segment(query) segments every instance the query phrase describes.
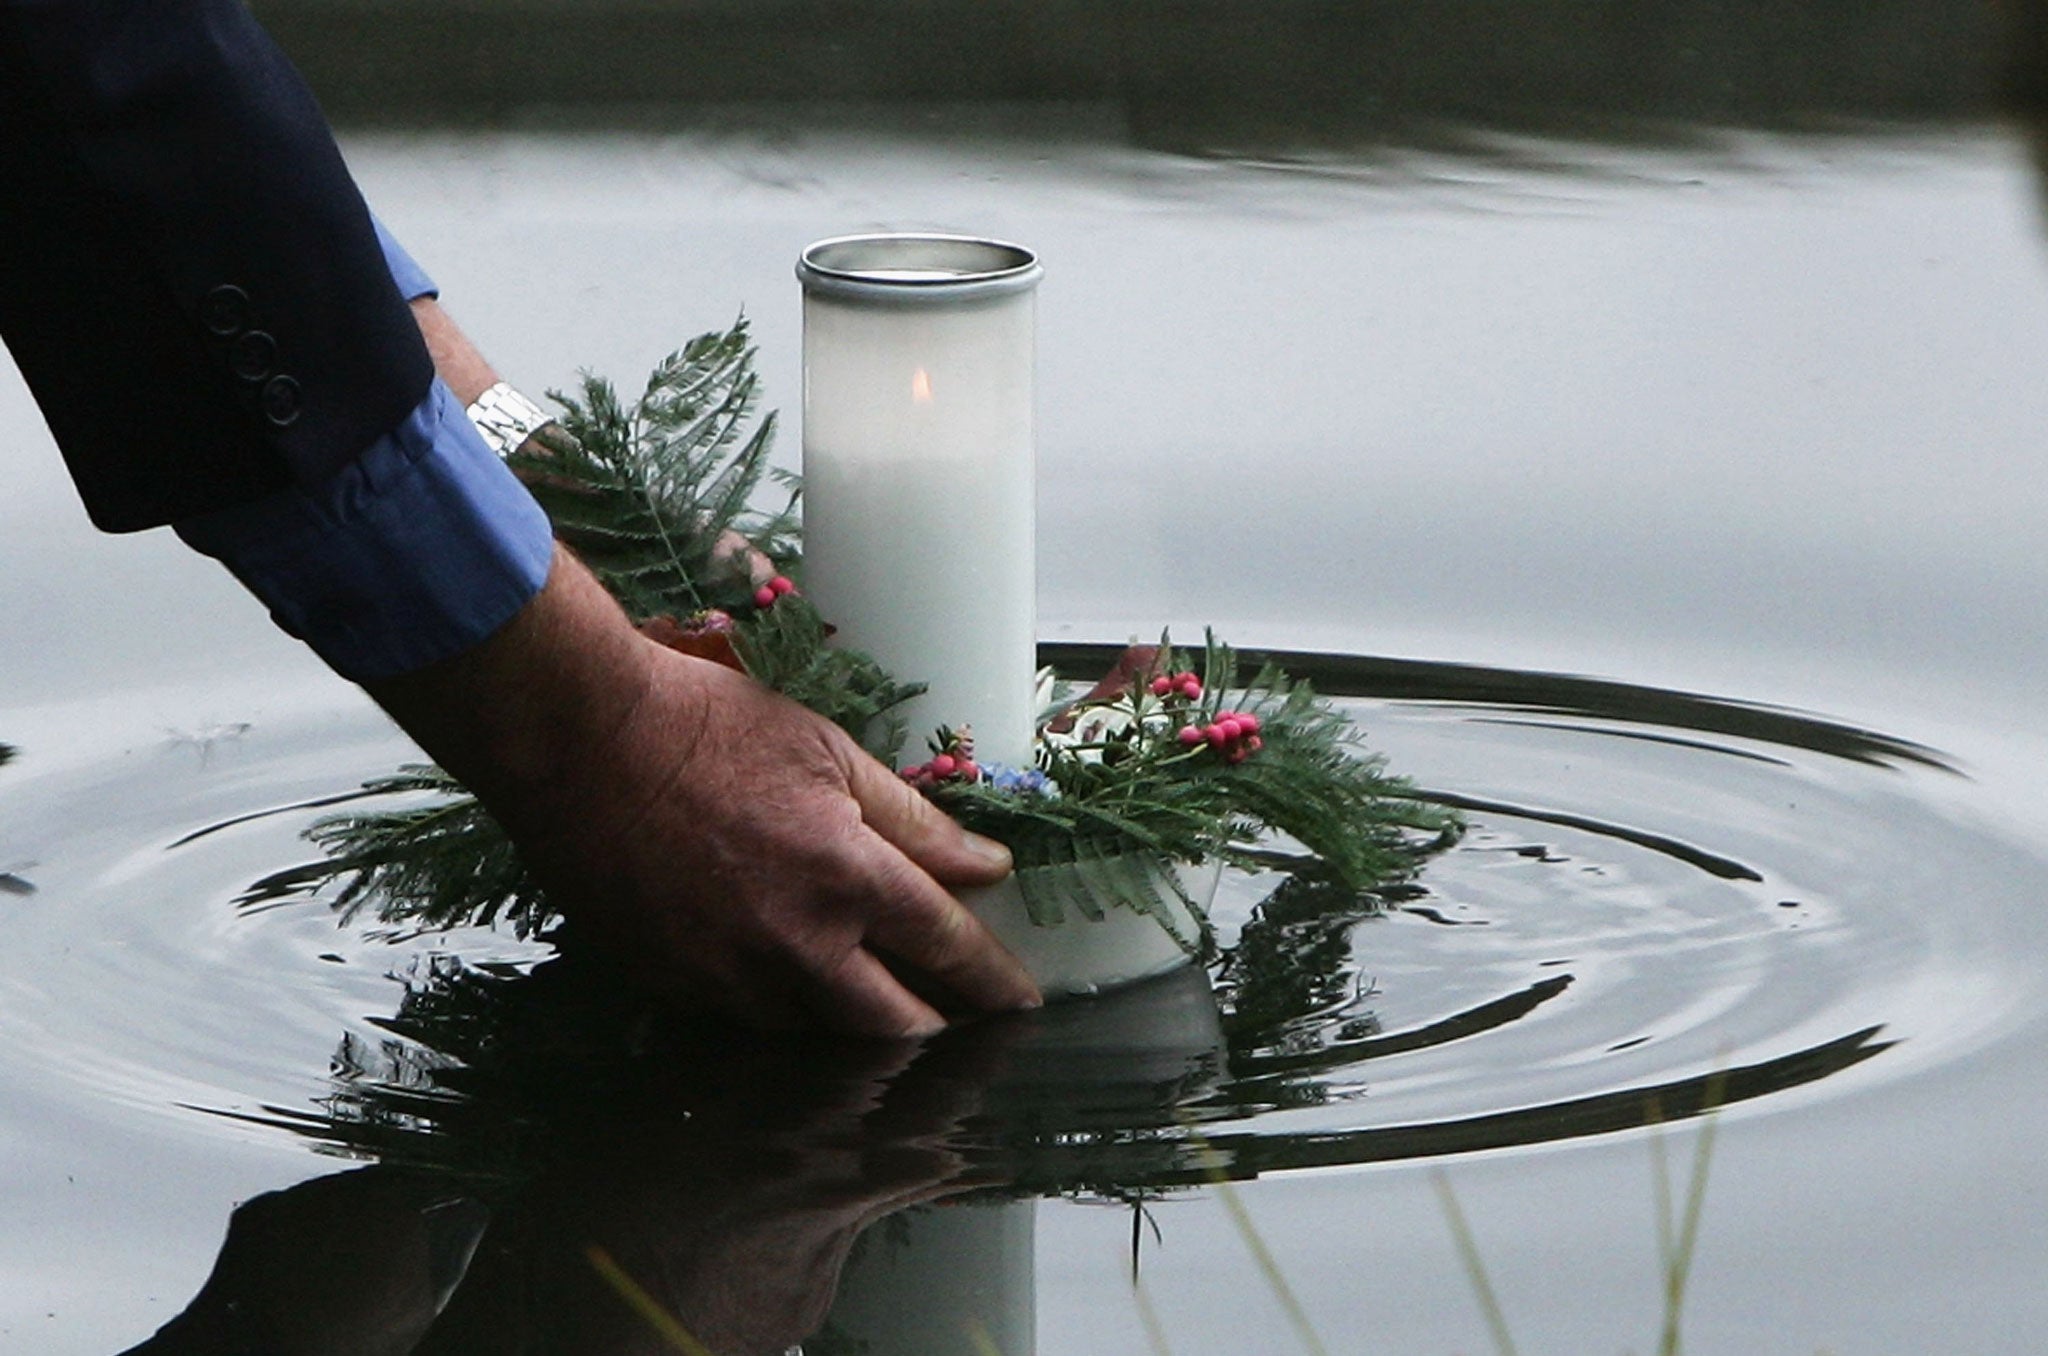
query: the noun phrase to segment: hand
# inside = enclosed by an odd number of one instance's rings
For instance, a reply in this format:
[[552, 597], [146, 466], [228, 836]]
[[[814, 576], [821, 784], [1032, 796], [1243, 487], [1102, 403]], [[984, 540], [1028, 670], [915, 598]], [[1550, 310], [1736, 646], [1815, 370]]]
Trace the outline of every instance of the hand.
[[641, 646], [643, 694], [605, 744], [594, 749], [567, 802], [522, 838], [522, 850], [570, 916], [657, 986], [715, 995], [721, 1006], [760, 1019], [783, 1023], [810, 1011], [852, 1031], [885, 1036], [920, 1034], [944, 1025], [938, 1013], [911, 993], [882, 963], [888, 955], [979, 1008], [1021, 1007], [1036, 996], [1020, 966], [943, 887], [999, 880], [1009, 869], [1008, 853], [988, 840], [970, 837], [829, 723], [731, 669], [647, 643]]
[[1035, 1005], [1038, 992], [1018, 963], [944, 887], [997, 881], [1010, 869], [1004, 849], [966, 833], [827, 722], [736, 672], [670, 651], [636, 634], [598, 583], [563, 551], [545, 589], [506, 630], [462, 657], [370, 689], [426, 749], [473, 789], [501, 820], [563, 913], [657, 987], [760, 1023], [787, 1024], [809, 1015], [852, 1033], [893, 1038], [928, 1033], [945, 1024], [940, 1012], [889, 970], [884, 958], [938, 984], [970, 1009], [998, 1010]]

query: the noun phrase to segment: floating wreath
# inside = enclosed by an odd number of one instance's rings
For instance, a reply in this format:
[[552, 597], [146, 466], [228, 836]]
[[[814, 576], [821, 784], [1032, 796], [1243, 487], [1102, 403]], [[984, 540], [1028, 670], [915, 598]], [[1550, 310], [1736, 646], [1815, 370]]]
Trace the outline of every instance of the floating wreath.
[[[1179, 890], [1170, 865], [1212, 859], [1247, 866], [1264, 860], [1277, 833], [1309, 855], [1319, 878], [1358, 893], [1405, 878], [1461, 829], [1454, 813], [1425, 802], [1362, 747], [1351, 721], [1269, 664], [1241, 684], [1232, 650], [1210, 637], [1198, 655], [1161, 644], [1131, 647], [1109, 676], [1075, 699], [1044, 675], [1035, 767], [1011, 768], [976, 762], [969, 730], [939, 729], [903, 776], [964, 825], [1010, 846], [1033, 921], [1054, 925], [1070, 904], [1093, 916], [1105, 902], [1159, 915], [1161, 889]], [[724, 333], [701, 336], [657, 366], [638, 400], [627, 406], [605, 379], [585, 375], [578, 396], [550, 392], [562, 412], [540, 449], [510, 459], [570, 546], [652, 640], [741, 670], [841, 726], [878, 759], [897, 767], [907, 732], [896, 708], [923, 690], [888, 674], [866, 655], [831, 644], [831, 628], [801, 593], [797, 479], [767, 465], [774, 415], [749, 430], [759, 394], [745, 319]], [[260, 880], [244, 898], [264, 901], [340, 885], [333, 903], [347, 922], [367, 908], [383, 923], [430, 929], [508, 921], [523, 937], [544, 930], [556, 916], [495, 819], [450, 775], [433, 765], [411, 765], [364, 786], [366, 794], [415, 796], [407, 808], [336, 814], [307, 830], [326, 858]], [[777, 510], [756, 505], [766, 485], [784, 494]]]

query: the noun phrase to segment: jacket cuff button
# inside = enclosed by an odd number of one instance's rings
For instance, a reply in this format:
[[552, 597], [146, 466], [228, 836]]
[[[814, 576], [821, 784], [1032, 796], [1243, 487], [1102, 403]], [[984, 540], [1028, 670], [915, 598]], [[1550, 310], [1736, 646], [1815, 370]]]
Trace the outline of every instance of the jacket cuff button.
[[243, 289], [231, 284], [223, 284], [210, 290], [203, 299], [201, 309], [201, 321], [212, 334], [223, 337], [232, 337], [246, 330], [250, 320], [251, 310], [249, 297]]
[[300, 416], [303, 402], [301, 385], [290, 376], [280, 375], [271, 378], [262, 388], [260, 398], [263, 415], [273, 426], [282, 427], [290, 425]]
[[250, 330], [235, 340], [229, 350], [229, 364], [235, 375], [248, 382], [260, 382], [271, 376], [275, 366], [277, 346], [273, 337], [261, 330]]

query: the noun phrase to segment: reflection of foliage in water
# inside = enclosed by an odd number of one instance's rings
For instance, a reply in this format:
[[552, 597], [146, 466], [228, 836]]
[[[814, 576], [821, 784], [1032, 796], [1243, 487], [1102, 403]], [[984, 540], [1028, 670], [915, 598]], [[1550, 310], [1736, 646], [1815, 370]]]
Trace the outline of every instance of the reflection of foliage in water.
[[322, 1151], [375, 1159], [449, 1183], [490, 1211], [491, 1223], [457, 1292], [421, 1352], [558, 1349], [535, 1335], [576, 1333], [575, 1350], [642, 1350], [632, 1316], [591, 1272], [592, 1247], [712, 1350], [784, 1350], [821, 1322], [841, 1257], [863, 1226], [911, 1203], [971, 1194], [986, 1184], [948, 1144], [993, 1074], [991, 1041], [940, 1048], [759, 1031], [661, 1011], [618, 981], [617, 974], [577, 951], [532, 967], [466, 965], [448, 956], [424, 958], [407, 977], [399, 1008], [376, 1035], [346, 1037], [334, 1061], [330, 1094], [310, 1113], [271, 1108], [260, 1121], [313, 1139]]
[[[1378, 909], [1406, 901], [1404, 894], [1357, 895], [1303, 871], [1283, 871], [1208, 974], [1196, 967], [1099, 997], [957, 1026], [926, 1045], [890, 1082], [909, 1099], [935, 1096], [973, 1108], [936, 1142], [1012, 1193], [1137, 1201], [1225, 1176], [1236, 1180], [1301, 1167], [1426, 1157], [1615, 1132], [1808, 1083], [1870, 1058], [1890, 1044], [1873, 1028], [1722, 1072], [1712, 1099], [1701, 1076], [1434, 1123], [1276, 1133], [1266, 1115], [1350, 1096], [1379, 1058], [1459, 1042], [1520, 1021], [1570, 990], [1572, 976], [1558, 973], [1417, 1027], [1384, 1034], [1369, 1007], [1354, 940]], [[743, 1141], [799, 1120], [846, 1060], [829, 1046], [661, 1013], [573, 949], [532, 971], [438, 960], [419, 965], [381, 1039], [347, 1038], [335, 1057], [333, 1090], [313, 1112], [274, 1109], [265, 1118], [336, 1151], [514, 1182], [634, 1121], [687, 1119], [703, 1135], [724, 1124]]]
[[[900, 110], [921, 99], [946, 109], [946, 142], [1014, 144], [1023, 110], [1090, 106], [1113, 113], [1081, 129], [1059, 122], [1062, 138], [1209, 156], [1231, 153], [1274, 168], [1304, 161], [1318, 174], [1337, 173], [1306, 153], [1326, 149], [1356, 155], [1360, 173], [1387, 174], [1404, 163], [1381, 148], [1442, 147], [1467, 157], [1552, 165], [1558, 152], [1536, 140], [1541, 133], [1622, 145], [1706, 139], [1724, 128], [1845, 129], [1983, 120], [1992, 110], [2000, 61], [2020, 62], [2044, 45], [2034, 4], [1879, 0], [1851, 5], [1702, 5], [1696, 0], [1641, 0], [1622, 9], [1575, 0], [1523, 0], [1512, 8], [1512, 41], [1502, 41], [1503, 8], [1493, 0], [1453, 0], [1426, 6], [1326, 5], [1276, 8], [1160, 3], [1036, 7], [1022, 26], [1002, 6], [810, 8], [797, 26], [779, 9], [585, 6], [567, 43], [559, 16], [538, 7], [392, 6], [371, 30], [334, 5], [299, 0], [265, 6], [265, 18], [339, 123], [374, 126], [464, 125], [484, 109], [518, 123], [522, 96], [575, 125], [702, 132], [703, 108], [752, 104], [777, 111], [770, 125], [796, 141], [817, 127], [897, 129]], [[972, 60], [920, 60], [937, 11]], [[546, 88], [522, 88], [503, 73], [526, 70], [538, 51], [550, 58]], [[774, 63], [732, 62], [728, 52], [775, 50]], [[844, 99], [818, 108], [815, 93], [829, 87]], [[434, 53], [474, 54], [454, 69]]]
[[[581, 965], [553, 960], [531, 970], [508, 965], [470, 964], [448, 955], [424, 956], [403, 979], [404, 992], [394, 1016], [374, 1022], [386, 1035], [376, 1040], [346, 1034], [330, 1065], [333, 1087], [318, 1116], [294, 1117], [294, 1127], [344, 1152], [505, 1177], [518, 1177], [554, 1132], [591, 1114], [631, 1115], [679, 1091], [662, 1069], [688, 1066], [699, 1096], [716, 1096], [720, 1070], [740, 1056], [763, 1056], [775, 1041], [712, 1025], [656, 1024], [651, 1010], [622, 985]], [[721, 1055], [706, 1053], [723, 1041]]]
[[[1220, 1035], [1209, 976], [1197, 969], [1124, 993], [954, 1029], [934, 1042], [929, 1056], [954, 1061], [988, 1049], [1001, 1067], [960, 1144], [1028, 1189], [1117, 1197], [1135, 1176], [1185, 1168], [1187, 1119], [1233, 1120], [1283, 1101], [1310, 1102], [1330, 1065], [1344, 1060], [1343, 1041], [1314, 1039], [1338, 1010], [1344, 1032], [1373, 1019], [1361, 1012], [1349, 931], [1376, 908], [1375, 900], [1310, 877], [1276, 871], [1278, 885], [1221, 953], [1215, 967], [1224, 1003]], [[759, 1087], [763, 1069], [780, 1064], [798, 1086], [806, 1055], [792, 1037], [745, 1032], [716, 1021], [662, 1012], [572, 945], [569, 954], [534, 968], [467, 964], [445, 955], [422, 958], [407, 975], [396, 1013], [376, 1022], [380, 1036], [345, 1035], [331, 1062], [332, 1088], [315, 1114], [273, 1110], [279, 1121], [340, 1153], [503, 1178], [518, 1177], [565, 1121], [636, 1114], [656, 1104], [683, 1115], [716, 1104], [740, 1084]], [[1325, 1057], [1269, 1068], [1272, 1051], [1303, 1052], [1313, 1045]]]
[[1329, 1043], [1378, 1033], [1377, 1021], [1357, 1005], [1370, 992], [1352, 962], [1352, 932], [1361, 920], [1381, 913], [1390, 892], [1406, 893], [1415, 887], [1392, 887], [1376, 892], [1359, 892], [1317, 870], [1314, 863], [1299, 863], [1301, 869], [1285, 875], [1257, 909], [1217, 971], [1235, 1072], [1256, 1069], [1263, 1056], [1300, 1055], [1326, 1047]]

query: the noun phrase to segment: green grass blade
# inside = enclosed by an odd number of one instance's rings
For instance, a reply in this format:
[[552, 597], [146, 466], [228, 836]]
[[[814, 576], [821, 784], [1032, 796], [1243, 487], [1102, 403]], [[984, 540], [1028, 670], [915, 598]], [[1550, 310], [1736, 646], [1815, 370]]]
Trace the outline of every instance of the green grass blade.
[[1516, 1347], [1478, 1249], [1475, 1237], [1460, 1207], [1447, 1174], [1438, 1168], [1432, 1176], [1452, 1237], [1497, 1351], [1503, 1356], [1516, 1356]]
[[969, 1319], [965, 1326], [966, 1335], [977, 1356], [1004, 1356], [999, 1347], [982, 1323], [977, 1319]]
[[602, 1280], [609, 1286], [671, 1346], [689, 1356], [717, 1356], [694, 1336], [650, 1294], [629, 1276], [604, 1248], [591, 1244], [586, 1250], [586, 1256]]
[[1303, 1347], [1314, 1356], [1329, 1356], [1315, 1329], [1305, 1308], [1288, 1283], [1275, 1258], [1255, 1226], [1236, 1189], [1217, 1172], [1214, 1179], [1218, 1195], [1259, 1270], [1274, 1293]]
[[[1679, 1356], [1682, 1351], [1681, 1320], [1688, 1282], [1695, 1257], [1718, 1118], [1710, 1111], [1705, 1118], [1695, 1148], [1683, 1213], [1672, 1241], [1664, 1276], [1665, 1311], [1658, 1356]], [[1719, 1101], [1718, 1095], [1710, 1095], [1709, 1106]]]
[[1172, 1356], [1163, 1325], [1147, 1290], [1135, 1272], [1131, 1278], [1134, 1297], [1147, 1340], [1147, 1344], [1154, 1356]]
[[1305, 1308], [1295, 1294], [1251, 1218], [1238, 1193], [1219, 1165], [1219, 1157], [1204, 1136], [1189, 1128], [1189, 1139], [1200, 1150], [1204, 1173], [1215, 1188], [1233, 1224], [1282, 1308], [1302, 1345], [1313, 1356], [1329, 1356], [1314, 1327]]

